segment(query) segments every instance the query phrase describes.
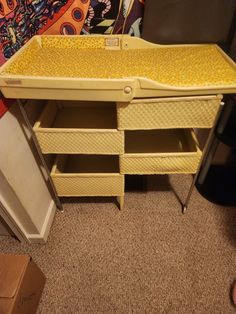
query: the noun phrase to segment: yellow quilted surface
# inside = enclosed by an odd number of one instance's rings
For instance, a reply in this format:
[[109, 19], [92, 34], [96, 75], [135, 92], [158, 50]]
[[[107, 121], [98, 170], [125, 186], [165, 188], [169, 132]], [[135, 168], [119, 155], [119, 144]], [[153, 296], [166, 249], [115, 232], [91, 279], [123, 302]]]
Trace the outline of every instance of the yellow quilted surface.
[[127, 103], [118, 103], [117, 107], [118, 121], [118, 129], [123, 130], [155, 129], [185, 128], [208, 128], [212, 127], [221, 100], [219, 98], [205, 99], [196, 97], [196, 99], [182, 99], [181, 101], [167, 100], [163, 99], [162, 101], [154, 102], [146, 100], [145, 102], [134, 102], [127, 106]]
[[59, 196], [113, 196], [124, 195], [124, 175], [114, 176], [100, 176], [80, 177], [81, 176], [73, 177], [69, 175], [67, 177], [53, 176], [52, 177], [56, 189]]
[[201, 157], [201, 153], [197, 152], [194, 156], [170, 156], [172, 157], [166, 156], [165, 158], [157, 157], [141, 157], [137, 156], [133, 157], [127, 157], [124, 155], [121, 156], [120, 161], [120, 168], [121, 168], [120, 172], [123, 174], [179, 174], [196, 173]]
[[[214, 86], [236, 85], [236, 70], [221, 54], [214, 45], [171, 47], [163, 47], [151, 49], [111, 50], [101, 49], [104, 41], [100, 39], [97, 44], [93, 42], [92, 48], [85, 48], [81, 49], [81, 42], [77, 46], [75, 40], [68, 45], [65, 40], [63, 44], [57, 42], [52, 43], [43, 42], [42, 48], [38, 45], [32, 45], [21, 54], [5, 71], [5, 73], [12, 74], [17, 74], [29, 76], [65, 77], [96, 78], [114, 78], [137, 77], [145, 77], [163, 84], [181, 87]], [[86, 47], [89, 45], [87, 41]]]
[[54, 128], [55, 132], [35, 132], [43, 153], [58, 153], [62, 154], [69, 153], [98, 154], [119, 154], [124, 152], [124, 137], [123, 132], [78, 132], [74, 131], [68, 132], [58, 131]]

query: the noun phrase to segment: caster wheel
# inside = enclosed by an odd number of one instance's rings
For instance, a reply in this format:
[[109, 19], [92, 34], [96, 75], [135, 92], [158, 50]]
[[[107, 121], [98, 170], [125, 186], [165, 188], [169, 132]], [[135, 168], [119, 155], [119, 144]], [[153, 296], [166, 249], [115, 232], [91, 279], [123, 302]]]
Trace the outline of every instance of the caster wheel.
[[182, 213], [185, 214], [187, 210], [187, 208], [184, 204], [182, 207]]

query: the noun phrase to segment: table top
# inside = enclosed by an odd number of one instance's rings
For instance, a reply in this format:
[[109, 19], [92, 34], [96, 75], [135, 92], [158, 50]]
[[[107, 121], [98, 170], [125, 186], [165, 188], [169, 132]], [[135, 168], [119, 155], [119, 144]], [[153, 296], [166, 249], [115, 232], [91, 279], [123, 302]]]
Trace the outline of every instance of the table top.
[[162, 46], [156, 45], [156, 48], [138, 49], [124, 49], [114, 50], [104, 49], [103, 42], [100, 38], [95, 39], [94, 44], [89, 47], [89, 40], [84, 40], [81, 36], [74, 39], [70, 37], [64, 43], [61, 41], [49, 36], [44, 39], [42, 35], [42, 43], [35, 41], [14, 60], [1, 74], [5, 74], [27, 76], [33, 76], [85, 78], [98, 78], [118, 79], [134, 77], [144, 77], [165, 85], [184, 87], [190, 87], [216, 85], [236, 85], [236, 69], [221, 53], [216, 45], [196, 45]]
[[[85, 90], [110, 91], [119, 90], [119, 96], [113, 96], [121, 100], [126, 93], [126, 99], [136, 97], [147, 97], [184, 95], [234, 93], [236, 92], [236, 65], [216, 44], [192, 45], [156, 45], [143, 40], [125, 35], [75, 36], [61, 36], [48, 35], [44, 36], [35, 36], [10, 59], [0, 70], [0, 87], [4, 87], [3, 94], [8, 87], [9, 95], [15, 97], [18, 90], [11, 94], [13, 87], [38, 88], [42, 91], [50, 88], [63, 90]], [[93, 100], [96, 96], [92, 95], [89, 99]], [[105, 93], [101, 98], [106, 99]], [[33, 96], [37, 98], [37, 91]], [[127, 91], [126, 86], [130, 86]], [[108, 100], [112, 98], [111, 94]]]

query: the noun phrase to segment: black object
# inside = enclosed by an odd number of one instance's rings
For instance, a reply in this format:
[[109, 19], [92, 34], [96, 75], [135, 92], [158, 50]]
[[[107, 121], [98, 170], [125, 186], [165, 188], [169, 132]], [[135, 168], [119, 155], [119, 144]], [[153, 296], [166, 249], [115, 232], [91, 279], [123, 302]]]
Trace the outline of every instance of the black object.
[[210, 201], [216, 204], [224, 206], [236, 206], [236, 166], [232, 167], [223, 165], [211, 165], [208, 172], [205, 180], [203, 184], [195, 184], [200, 194]]
[[[217, 149], [223, 143], [229, 147], [230, 154], [222, 164], [214, 164], [214, 160], [206, 160], [205, 165], [211, 163], [206, 175], [202, 177], [202, 173], [207, 170], [204, 168], [204, 164], [199, 174], [196, 184], [198, 190], [205, 198], [214, 203], [225, 206], [236, 206], [236, 96], [228, 96], [224, 99], [225, 103], [225, 106], [215, 130], [215, 138], [213, 139], [213, 143], [207, 157], [208, 158], [212, 159]], [[211, 150], [213, 150], [213, 155], [211, 151]]]
[[219, 122], [215, 132], [216, 137], [224, 144], [236, 149], [236, 96], [229, 96], [225, 98], [225, 100], [226, 104]]

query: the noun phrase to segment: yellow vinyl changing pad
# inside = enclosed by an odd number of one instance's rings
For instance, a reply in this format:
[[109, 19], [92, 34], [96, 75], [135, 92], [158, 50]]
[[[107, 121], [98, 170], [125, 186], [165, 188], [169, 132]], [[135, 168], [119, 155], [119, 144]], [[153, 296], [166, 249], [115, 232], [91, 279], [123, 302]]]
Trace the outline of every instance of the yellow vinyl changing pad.
[[150, 43], [138, 38], [134, 38], [127, 35], [105, 36], [35, 36], [8, 61], [0, 70], [0, 86], [5, 97], [14, 98], [68, 99], [130, 101], [134, 98], [147, 97], [169, 96], [232, 93], [236, 93], [236, 64], [215, 44], [203, 45], [158, 45]]

